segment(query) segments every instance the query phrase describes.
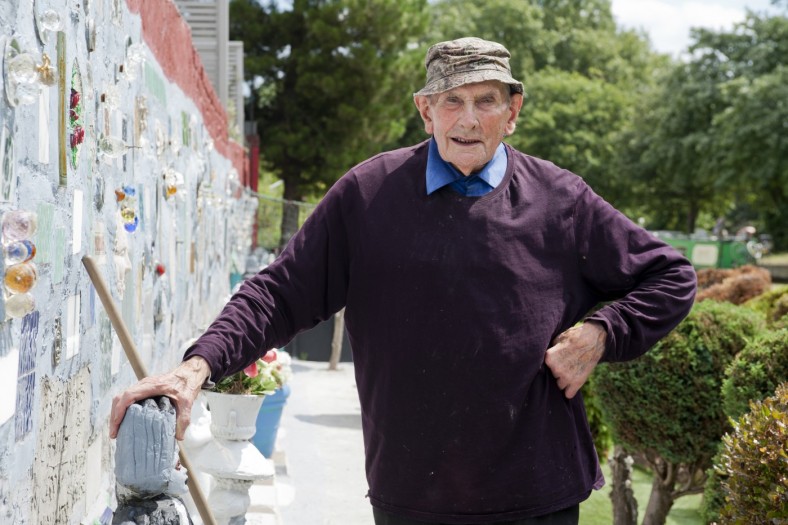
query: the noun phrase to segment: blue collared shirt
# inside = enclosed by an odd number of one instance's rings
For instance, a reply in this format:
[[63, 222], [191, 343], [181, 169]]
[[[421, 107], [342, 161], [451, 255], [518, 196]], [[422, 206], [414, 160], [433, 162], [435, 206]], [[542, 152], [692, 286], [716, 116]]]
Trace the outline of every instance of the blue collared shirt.
[[508, 161], [505, 147], [502, 143], [497, 147], [492, 159], [478, 172], [466, 177], [440, 156], [435, 139], [431, 138], [429, 146], [426, 174], [426, 189], [428, 195], [447, 185], [462, 195], [473, 197], [483, 196], [491, 191], [500, 184], [505, 175]]

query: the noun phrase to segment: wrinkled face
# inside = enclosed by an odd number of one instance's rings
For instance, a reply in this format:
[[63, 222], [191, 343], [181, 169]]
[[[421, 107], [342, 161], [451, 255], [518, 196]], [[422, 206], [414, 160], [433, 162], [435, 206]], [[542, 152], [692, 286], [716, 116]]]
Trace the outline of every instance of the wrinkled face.
[[518, 93], [507, 96], [508, 86], [498, 81], [488, 81], [479, 83], [469, 84], [432, 96], [416, 96], [415, 102], [424, 121], [426, 132], [434, 136], [441, 157], [467, 176], [483, 168], [491, 159], [504, 136], [513, 133], [523, 100], [522, 95]]

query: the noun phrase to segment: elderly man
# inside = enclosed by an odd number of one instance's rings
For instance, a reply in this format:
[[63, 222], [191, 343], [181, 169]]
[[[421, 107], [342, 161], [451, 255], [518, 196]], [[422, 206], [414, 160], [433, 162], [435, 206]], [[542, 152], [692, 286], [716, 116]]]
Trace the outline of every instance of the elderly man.
[[674, 327], [690, 310], [696, 288], [693, 268], [677, 252], [645, 232], [592, 192], [582, 179], [546, 161], [518, 152], [501, 140], [513, 132], [523, 101], [523, 85], [511, 76], [508, 51], [499, 44], [471, 37], [434, 45], [426, 55], [427, 83], [414, 99], [431, 139], [415, 146], [377, 155], [353, 168], [336, 183], [277, 260], [242, 286], [204, 335], [187, 352], [181, 365], [170, 373], [145, 380], [115, 398], [110, 433], [114, 436], [126, 407], [135, 400], [162, 393], [172, 398], [179, 408], [178, 436], [182, 436], [193, 400], [207, 379], [216, 380], [249, 364], [266, 349], [285, 345], [294, 335], [345, 307], [361, 405], [370, 499], [376, 524], [577, 524], [579, 503], [603, 482], [579, 390], [599, 361], [619, 361], [638, 357]]

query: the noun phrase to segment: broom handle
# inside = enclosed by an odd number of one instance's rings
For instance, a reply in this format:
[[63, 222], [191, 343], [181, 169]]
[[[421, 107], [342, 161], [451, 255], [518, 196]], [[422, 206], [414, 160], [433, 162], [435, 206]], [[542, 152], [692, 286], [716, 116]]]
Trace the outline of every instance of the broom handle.
[[[95, 262], [92, 257], [84, 255], [82, 261], [101, 301], [117, 334], [121, 344], [138, 380], [145, 378], [148, 374], [145, 366], [140, 358], [135, 345], [113, 301], [105, 282], [99, 273]], [[196, 507], [205, 525], [218, 525], [209, 507], [205, 496], [200, 487], [196, 476], [190, 476], [188, 487]], [[179, 446], [180, 463], [191, 473], [195, 472], [183, 448]]]

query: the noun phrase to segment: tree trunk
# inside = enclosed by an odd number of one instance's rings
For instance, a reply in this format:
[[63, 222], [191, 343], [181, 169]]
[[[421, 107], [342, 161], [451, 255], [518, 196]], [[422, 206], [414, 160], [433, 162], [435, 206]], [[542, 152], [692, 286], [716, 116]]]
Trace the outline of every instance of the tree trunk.
[[674, 502], [673, 493], [678, 467], [658, 457], [653, 464], [654, 475], [652, 485], [652, 489], [642, 525], [664, 525], [668, 514]]
[[687, 226], [686, 224], [688, 234], [693, 234], [695, 230], [696, 221], [699, 213], [699, 207], [697, 202], [690, 202], [688, 211], [687, 216]]
[[333, 334], [331, 344], [331, 352], [328, 370], [338, 370], [338, 364], [340, 360], [344, 335], [344, 308], [334, 315], [333, 328]]
[[634, 496], [632, 488], [632, 468], [633, 460], [631, 456], [626, 453], [621, 445], [615, 445], [613, 455], [608, 462], [612, 473], [612, 486], [610, 496], [613, 506], [613, 525], [637, 525], [637, 502]]
[[280, 240], [279, 245], [280, 249], [285, 247], [285, 246], [298, 230], [299, 226], [299, 206], [294, 202], [302, 200], [297, 183], [289, 182], [287, 178], [283, 178], [284, 184], [284, 197], [285, 201], [282, 205], [282, 218], [280, 228]]

